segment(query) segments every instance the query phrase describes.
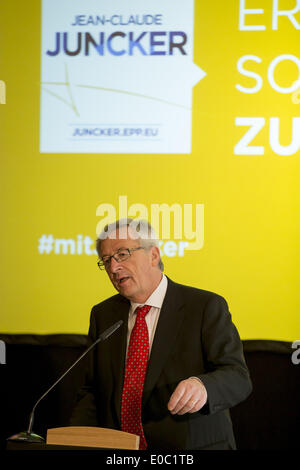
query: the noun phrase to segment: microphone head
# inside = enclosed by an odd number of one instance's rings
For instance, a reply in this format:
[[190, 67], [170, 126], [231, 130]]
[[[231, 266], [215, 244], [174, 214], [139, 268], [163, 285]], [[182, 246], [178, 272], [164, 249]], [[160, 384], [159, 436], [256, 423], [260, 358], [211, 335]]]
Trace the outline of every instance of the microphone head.
[[102, 341], [105, 340], [112, 334], [123, 324], [123, 320], [120, 320], [106, 330], [100, 335], [99, 339], [101, 338]]

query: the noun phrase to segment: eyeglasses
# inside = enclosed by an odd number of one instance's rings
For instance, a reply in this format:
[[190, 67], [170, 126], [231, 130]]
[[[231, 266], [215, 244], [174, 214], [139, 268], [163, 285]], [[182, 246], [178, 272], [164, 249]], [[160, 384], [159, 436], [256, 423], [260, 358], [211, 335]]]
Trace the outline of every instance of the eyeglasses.
[[121, 249], [117, 251], [114, 255], [108, 256], [104, 256], [98, 260], [97, 264], [100, 270], [105, 270], [109, 269], [112, 257], [116, 262], [121, 263], [125, 261], [130, 257], [132, 252], [142, 249], [144, 249], [144, 247], [135, 247], [137, 248], [127, 249]]

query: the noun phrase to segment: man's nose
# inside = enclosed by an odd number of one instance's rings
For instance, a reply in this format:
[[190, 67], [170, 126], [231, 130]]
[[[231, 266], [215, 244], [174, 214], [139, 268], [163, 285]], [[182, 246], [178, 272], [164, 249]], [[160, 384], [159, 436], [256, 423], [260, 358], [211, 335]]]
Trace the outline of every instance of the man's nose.
[[120, 268], [121, 270], [121, 263], [117, 261], [116, 261], [114, 257], [112, 257], [110, 261], [110, 271], [113, 273], [119, 270]]

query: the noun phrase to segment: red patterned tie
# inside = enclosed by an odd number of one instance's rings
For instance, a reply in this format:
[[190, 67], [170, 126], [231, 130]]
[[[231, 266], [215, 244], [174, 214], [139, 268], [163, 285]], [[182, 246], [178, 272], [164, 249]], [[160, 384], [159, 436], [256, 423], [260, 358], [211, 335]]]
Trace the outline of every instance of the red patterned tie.
[[145, 305], [136, 309], [137, 315], [136, 321], [130, 337], [128, 349], [123, 390], [121, 412], [121, 429], [126, 432], [132, 433], [140, 436], [140, 449], [145, 450], [147, 446], [141, 420], [141, 403], [149, 353], [149, 339], [148, 330], [145, 318], [152, 306]]

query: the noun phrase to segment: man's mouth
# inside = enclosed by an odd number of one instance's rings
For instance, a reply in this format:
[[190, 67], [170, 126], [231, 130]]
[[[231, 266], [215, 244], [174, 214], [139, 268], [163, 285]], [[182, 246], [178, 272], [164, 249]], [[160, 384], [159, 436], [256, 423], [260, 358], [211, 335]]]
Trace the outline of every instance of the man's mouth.
[[130, 276], [123, 276], [119, 278], [118, 277], [117, 282], [119, 285], [120, 286], [124, 285], [130, 278]]

